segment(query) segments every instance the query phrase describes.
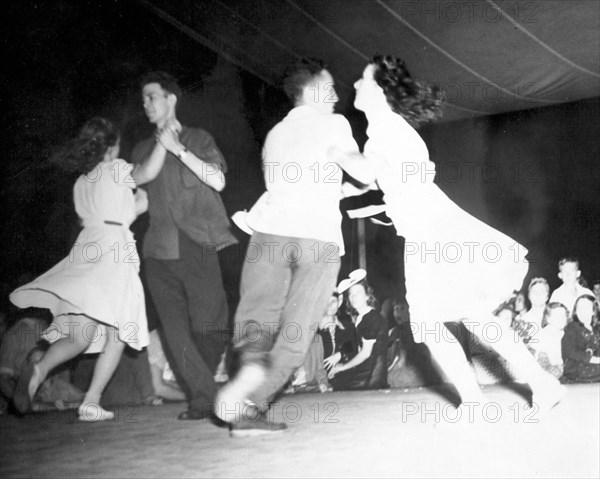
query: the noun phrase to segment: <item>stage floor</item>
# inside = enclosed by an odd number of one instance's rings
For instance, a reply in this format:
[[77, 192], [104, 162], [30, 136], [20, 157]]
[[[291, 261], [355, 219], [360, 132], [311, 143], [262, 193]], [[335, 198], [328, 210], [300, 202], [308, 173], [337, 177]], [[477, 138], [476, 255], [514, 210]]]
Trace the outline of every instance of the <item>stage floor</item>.
[[563, 401], [543, 418], [527, 407], [527, 387], [497, 385], [484, 387], [487, 403], [472, 406], [459, 418], [444, 388], [285, 395], [274, 408], [273, 419], [287, 421], [290, 430], [280, 434], [256, 438], [230, 438], [227, 430], [206, 421], [177, 421], [175, 415], [185, 407], [183, 402], [154, 407], [124, 407], [117, 410], [114, 421], [90, 424], [78, 423], [75, 411], [30, 414], [22, 418], [0, 416], [0, 473], [2, 477], [303, 477], [544, 477], [600, 477], [600, 385], [568, 385], [569, 392]]

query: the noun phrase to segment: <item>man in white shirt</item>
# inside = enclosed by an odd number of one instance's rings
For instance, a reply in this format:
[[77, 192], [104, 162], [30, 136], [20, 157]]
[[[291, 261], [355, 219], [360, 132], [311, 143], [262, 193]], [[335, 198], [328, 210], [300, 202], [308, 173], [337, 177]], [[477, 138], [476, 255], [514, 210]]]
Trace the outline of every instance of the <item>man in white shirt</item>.
[[581, 295], [588, 294], [594, 296], [593, 292], [579, 284], [579, 280], [581, 273], [578, 259], [566, 257], [561, 259], [558, 264], [559, 271], [558, 276], [563, 282], [561, 286], [554, 290], [550, 298], [550, 302], [558, 302], [564, 304], [568, 309], [570, 315], [572, 315], [574, 306], [576, 301]]
[[232, 436], [251, 436], [285, 429], [286, 425], [266, 421], [265, 414], [274, 396], [303, 362], [320, 320], [335, 289], [343, 247], [339, 202], [342, 197], [342, 169], [326, 155], [333, 146], [349, 153], [359, 152], [348, 122], [343, 116], [334, 113], [334, 106], [338, 100], [331, 75], [320, 60], [303, 59], [287, 70], [283, 88], [295, 107], [268, 133], [263, 150], [263, 171], [267, 190], [248, 214], [246, 220], [253, 232], [243, 268], [240, 288], [241, 298], [235, 317], [234, 343], [241, 360], [240, 372], [218, 394], [215, 406], [216, 415], [230, 424]]

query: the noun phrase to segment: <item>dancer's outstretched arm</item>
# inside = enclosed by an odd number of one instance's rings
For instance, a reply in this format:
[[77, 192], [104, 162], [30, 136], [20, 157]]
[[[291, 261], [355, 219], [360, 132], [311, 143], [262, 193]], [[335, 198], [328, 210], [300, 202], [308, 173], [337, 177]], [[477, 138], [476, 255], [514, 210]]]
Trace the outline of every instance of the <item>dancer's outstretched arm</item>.
[[346, 181], [342, 183], [342, 195], [344, 198], [354, 196], [358, 196], [364, 194], [370, 190], [377, 189], [377, 184], [373, 183], [370, 185], [356, 185], [350, 182]]
[[368, 158], [360, 153], [347, 153], [336, 147], [331, 147], [327, 153], [329, 158], [334, 161], [353, 178], [365, 185], [372, 185], [377, 179], [378, 160]]

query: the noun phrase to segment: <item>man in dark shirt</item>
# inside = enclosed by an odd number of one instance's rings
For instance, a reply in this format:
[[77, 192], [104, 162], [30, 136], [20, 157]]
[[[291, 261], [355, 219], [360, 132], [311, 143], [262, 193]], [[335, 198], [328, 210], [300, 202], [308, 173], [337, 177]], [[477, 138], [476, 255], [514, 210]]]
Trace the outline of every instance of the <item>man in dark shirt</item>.
[[163, 156], [164, 164], [156, 179], [148, 184], [150, 226], [144, 238], [143, 252], [147, 284], [158, 313], [162, 335], [188, 399], [188, 410], [181, 413], [177, 419], [201, 419], [209, 415], [217, 390], [214, 375], [223, 351], [228, 318], [228, 309], [217, 252], [236, 242], [219, 193], [225, 185], [226, 162], [210, 134], [202, 129], [182, 127], [176, 117], [176, 106], [181, 97], [181, 90], [172, 76], [164, 72], [153, 72], [144, 76], [141, 82], [144, 109], [149, 121], [156, 126], [156, 135], [139, 143], [135, 148], [132, 155], [134, 163], [142, 163], [155, 155]]

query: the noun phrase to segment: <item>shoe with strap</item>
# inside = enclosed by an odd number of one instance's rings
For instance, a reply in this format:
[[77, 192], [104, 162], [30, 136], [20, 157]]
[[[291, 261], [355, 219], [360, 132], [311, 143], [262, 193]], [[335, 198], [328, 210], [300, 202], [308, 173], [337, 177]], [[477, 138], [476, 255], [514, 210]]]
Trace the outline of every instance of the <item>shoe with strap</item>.
[[82, 422], [98, 422], [102, 421], [113, 420], [115, 416], [113, 412], [103, 409], [98, 403], [92, 402], [87, 402], [81, 404], [78, 409], [78, 413], [79, 415], [78, 420]]

